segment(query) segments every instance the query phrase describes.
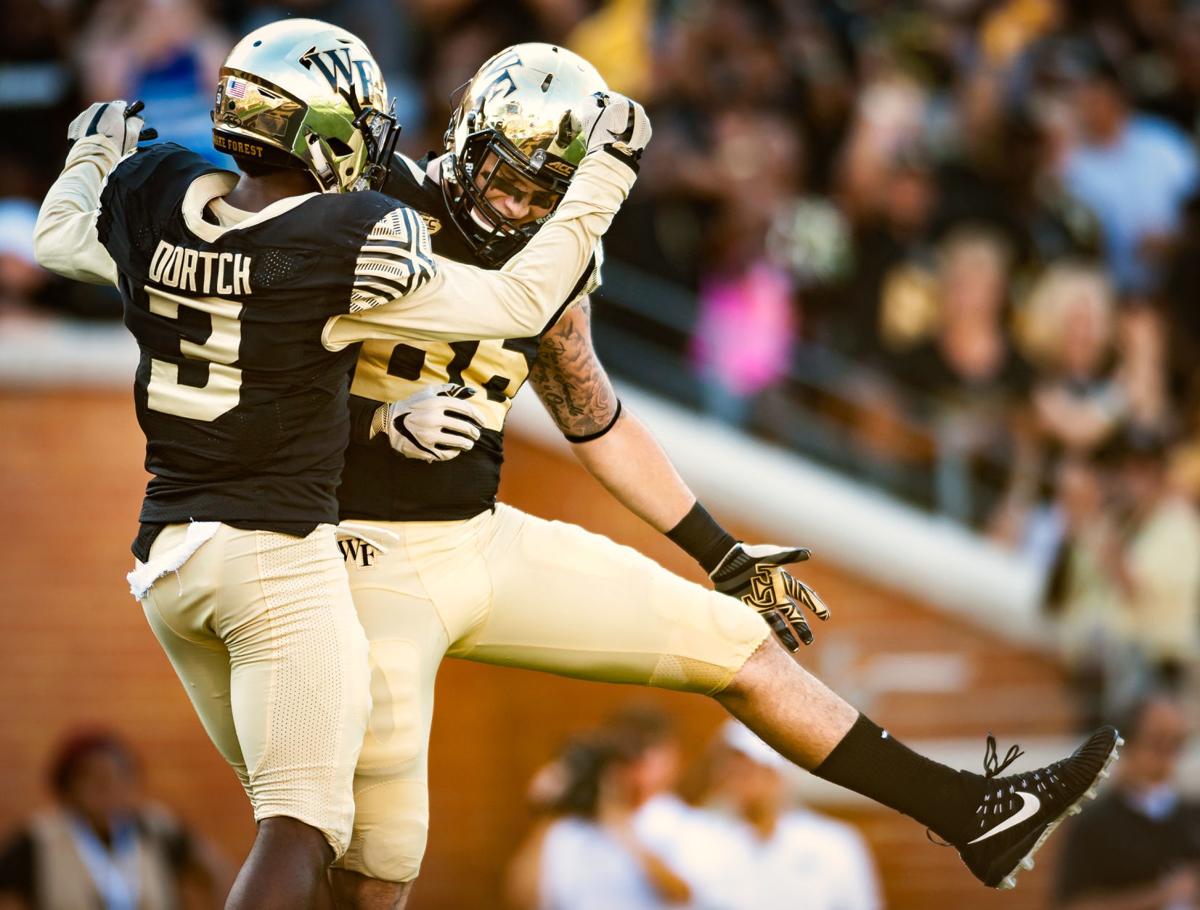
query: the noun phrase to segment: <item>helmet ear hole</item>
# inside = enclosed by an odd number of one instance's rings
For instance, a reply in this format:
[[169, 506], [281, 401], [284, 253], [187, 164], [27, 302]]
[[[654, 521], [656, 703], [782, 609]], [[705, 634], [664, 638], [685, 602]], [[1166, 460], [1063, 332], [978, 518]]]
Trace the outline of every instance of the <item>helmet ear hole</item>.
[[325, 140], [330, 149], [336, 156], [341, 157], [347, 156], [353, 154], [352, 148], [344, 141], [336, 137], [330, 137]]

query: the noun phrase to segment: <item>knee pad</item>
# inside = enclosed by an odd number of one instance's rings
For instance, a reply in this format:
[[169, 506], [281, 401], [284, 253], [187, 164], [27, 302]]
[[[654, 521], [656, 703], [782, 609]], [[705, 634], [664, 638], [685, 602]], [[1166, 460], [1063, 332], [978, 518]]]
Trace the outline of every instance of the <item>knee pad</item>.
[[349, 849], [337, 865], [371, 878], [393, 882], [406, 882], [417, 878], [426, 846], [428, 833], [428, 793], [427, 780], [411, 780], [374, 781], [356, 790], [354, 829]]

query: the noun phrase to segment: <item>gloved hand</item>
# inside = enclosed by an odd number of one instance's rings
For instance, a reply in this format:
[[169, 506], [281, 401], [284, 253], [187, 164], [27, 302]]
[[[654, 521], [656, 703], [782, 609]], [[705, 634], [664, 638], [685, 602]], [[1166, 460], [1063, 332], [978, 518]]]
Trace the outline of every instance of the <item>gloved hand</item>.
[[622, 95], [615, 93], [595, 93], [596, 108], [590, 110], [584, 117], [582, 126], [587, 145], [587, 154], [610, 146], [625, 156], [637, 159], [650, 142], [652, 131], [650, 121], [642, 105]]
[[475, 395], [475, 389], [452, 383], [423, 389], [407, 399], [380, 406], [376, 413], [372, 435], [384, 430], [392, 448], [404, 456], [428, 462], [449, 460], [472, 448], [479, 438], [485, 419], [482, 409], [468, 399]]
[[791, 651], [797, 651], [801, 643], [812, 644], [813, 636], [807, 621], [800, 609], [801, 604], [822, 620], [827, 620], [830, 614], [828, 609], [814, 590], [780, 567], [807, 560], [811, 552], [805, 548], [785, 548], [769, 545], [748, 545], [738, 542], [709, 575], [717, 591], [736, 597], [762, 614], [781, 643]]
[[106, 136], [117, 148], [122, 156], [133, 150], [141, 139], [147, 141], [158, 137], [154, 129], [144, 129], [144, 120], [140, 115], [145, 105], [139, 100], [128, 105], [122, 100], [108, 102], [94, 103], [75, 118], [68, 127], [68, 142], [72, 145], [80, 138], [97, 135]]

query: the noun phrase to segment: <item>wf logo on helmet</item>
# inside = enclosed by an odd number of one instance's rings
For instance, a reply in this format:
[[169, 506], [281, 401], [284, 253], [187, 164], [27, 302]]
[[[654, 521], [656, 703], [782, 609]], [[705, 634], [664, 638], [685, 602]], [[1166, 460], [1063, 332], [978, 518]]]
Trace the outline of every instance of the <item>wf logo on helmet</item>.
[[519, 55], [514, 51], [509, 51], [497, 56], [487, 70], [478, 76], [477, 80], [481, 83], [489, 79], [483, 86], [480, 96], [483, 103], [487, 103], [497, 99], [501, 99], [517, 91], [517, 86], [513, 77], [509, 71], [511, 67], [523, 65]]
[[[358, 99], [365, 100], [371, 96], [371, 84], [375, 80], [372, 60], [352, 57], [350, 48], [340, 48], [322, 51], [314, 48], [300, 57], [300, 62], [307, 70], [315, 66], [328, 82], [332, 90], [339, 93], [343, 90], [353, 91]], [[357, 77], [358, 85], [354, 84]]]

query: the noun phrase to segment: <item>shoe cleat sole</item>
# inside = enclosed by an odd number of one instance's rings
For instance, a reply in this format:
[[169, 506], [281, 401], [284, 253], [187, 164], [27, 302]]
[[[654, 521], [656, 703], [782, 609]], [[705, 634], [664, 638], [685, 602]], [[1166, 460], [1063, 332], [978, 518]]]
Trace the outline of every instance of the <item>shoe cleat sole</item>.
[[[1098, 791], [1094, 784], [1074, 803], [1063, 813], [1047, 826], [1032, 847], [1018, 862], [1011, 872], [1003, 878], [996, 888], [1000, 890], [1010, 890], [1016, 887], [1018, 875], [1021, 869], [1034, 869], [1034, 856], [1066, 817], [1077, 814], [1081, 811], [1083, 803], [1096, 797]], [[1119, 734], [1097, 778], [1107, 777], [1112, 764], [1119, 758], [1119, 749], [1126, 743]]]

